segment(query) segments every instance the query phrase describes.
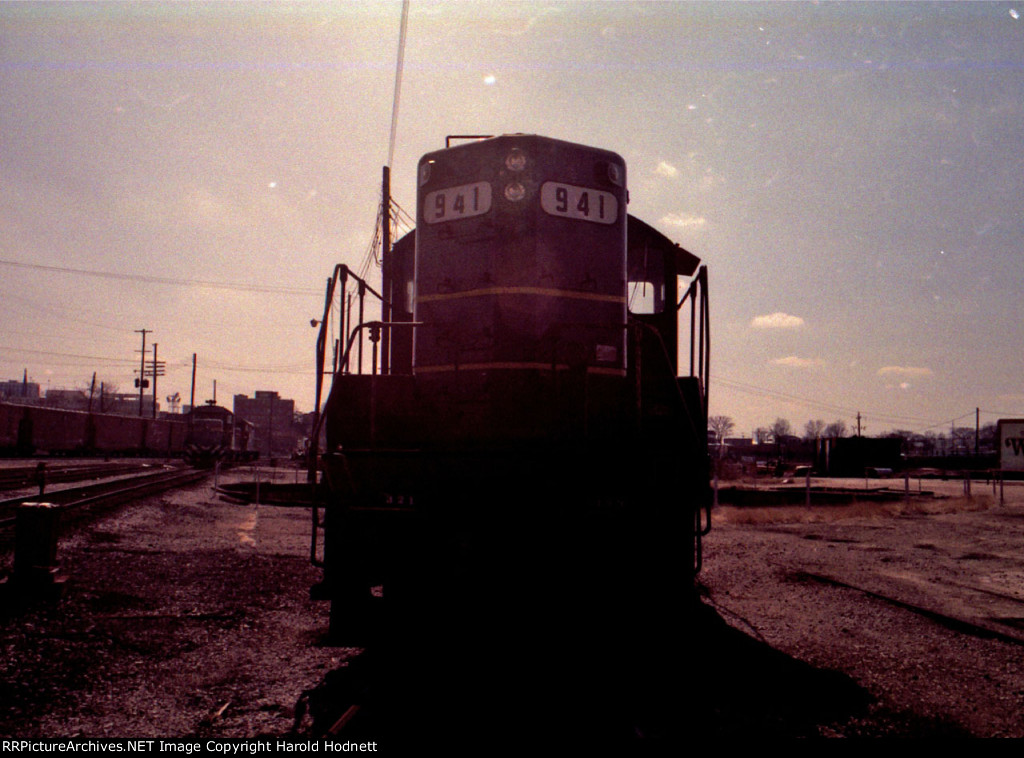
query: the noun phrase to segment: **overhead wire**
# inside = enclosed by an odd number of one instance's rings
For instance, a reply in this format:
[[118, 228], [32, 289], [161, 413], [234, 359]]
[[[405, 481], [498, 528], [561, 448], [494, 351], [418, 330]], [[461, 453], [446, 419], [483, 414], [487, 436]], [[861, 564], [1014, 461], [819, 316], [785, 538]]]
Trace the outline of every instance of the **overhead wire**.
[[722, 377], [717, 375], [714, 380], [722, 385], [744, 393], [766, 397], [848, 416], [854, 416], [859, 412], [863, 418], [868, 418], [880, 422], [895, 424], [911, 424], [914, 432], [920, 434], [937, 429], [944, 429], [963, 419], [974, 416], [978, 413], [1004, 418], [1024, 416], [1024, 412], [992, 411], [980, 409], [970, 411], [951, 419], [936, 420], [917, 417], [866, 412], [862, 409], [853, 408], [811, 399], [790, 393], [773, 390]]
[[124, 273], [20, 262], [21, 261], [0, 260], [0, 265], [46, 271], [64, 274], [73, 274], [118, 280], [192, 287], [199, 287], [287, 295], [307, 295], [318, 294], [317, 290], [311, 288], [253, 284], [168, 277]]

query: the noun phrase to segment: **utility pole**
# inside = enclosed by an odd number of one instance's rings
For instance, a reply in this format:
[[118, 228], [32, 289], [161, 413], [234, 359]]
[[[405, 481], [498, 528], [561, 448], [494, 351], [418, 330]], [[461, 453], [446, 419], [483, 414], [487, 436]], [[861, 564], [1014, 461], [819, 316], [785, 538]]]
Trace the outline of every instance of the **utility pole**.
[[143, 417], [143, 408], [145, 383], [145, 356], [146, 352], [145, 343], [146, 334], [152, 331], [147, 329], [136, 330], [136, 333], [141, 333], [142, 337], [142, 346], [140, 360], [140, 367], [138, 383], [139, 389], [139, 416]]
[[862, 417], [860, 412], [858, 411], [856, 418], [857, 420], [857, 435], [858, 437], [862, 436], [862, 432], [861, 423]]
[[976, 407], [976, 423], [975, 446], [975, 456], [979, 456], [980, 438], [980, 409]]
[[195, 405], [195, 391], [196, 369], [196, 353], [193, 353], [192, 364], [192, 376], [190, 398], [190, 411], [194, 409]]
[[152, 366], [153, 388], [152, 416], [155, 420], [157, 417], [157, 377], [162, 373], [160, 365], [157, 360], [157, 353], [158, 343], [153, 343], [153, 351], [154, 353]]

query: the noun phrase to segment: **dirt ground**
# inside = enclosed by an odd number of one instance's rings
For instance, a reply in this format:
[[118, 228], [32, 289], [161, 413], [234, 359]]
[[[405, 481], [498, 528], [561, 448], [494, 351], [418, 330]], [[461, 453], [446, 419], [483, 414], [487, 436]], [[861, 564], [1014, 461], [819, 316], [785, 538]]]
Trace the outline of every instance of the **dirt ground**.
[[[1024, 638], [1024, 486], [1007, 484], [1004, 503], [993, 491], [974, 482], [972, 498], [963, 498], [962, 482], [925, 481], [924, 486], [945, 498], [825, 507], [721, 508], [706, 543], [705, 568], [701, 578], [708, 606], [729, 624], [723, 634], [740, 634], [789, 658], [794, 672], [807, 663], [819, 677], [831, 671], [837, 676], [816, 682], [813, 703], [783, 676], [769, 680], [760, 665], [735, 665], [732, 657], [745, 646], [721, 647], [721, 658], [707, 675], [726, 679], [717, 695], [725, 703], [738, 688], [749, 693], [748, 707], [727, 728], [785, 735], [824, 736], [975, 737], [1024, 737], [1024, 660], [1021, 655]], [[793, 717], [784, 724], [751, 721], [758, 709], [778, 715], [789, 706]]]
[[[701, 605], [692, 614], [679, 651], [692, 660], [692, 677], [665, 699], [688, 702], [679, 734], [707, 733], [724, 738], [901, 736], [1024, 737], [1024, 631], [1024, 487], [1009, 488], [1005, 504], [976, 484], [974, 497], [964, 500], [960, 482], [926, 484], [948, 498], [834, 506], [719, 507], [706, 543]], [[309, 564], [309, 513], [305, 509], [233, 504], [214, 496], [212, 481], [122, 508], [62, 538], [59, 553], [67, 588], [60, 603], [5, 604], [0, 619], [0, 734], [4, 737], [247, 737], [287, 735], [294, 728], [299, 698], [357, 658], [358, 650], [325, 646], [327, 605], [307, 598], [320, 572]], [[955, 627], [953, 617], [983, 621], [992, 634]], [[244, 471], [226, 479], [251, 481]], [[291, 482], [292, 472], [281, 472], [279, 481]], [[299, 726], [309, 734], [308, 713]]]
[[353, 651], [319, 645], [327, 624], [327, 607], [308, 600], [308, 590], [320, 573], [309, 563], [309, 515], [307, 510], [225, 503], [214, 495], [211, 481], [122, 508], [62, 540], [58, 551], [67, 588], [60, 603], [6, 604], [0, 626], [3, 659], [0, 663], [0, 733], [5, 737], [245, 737], [286, 734], [293, 726], [295, 705], [304, 689], [317, 683]]

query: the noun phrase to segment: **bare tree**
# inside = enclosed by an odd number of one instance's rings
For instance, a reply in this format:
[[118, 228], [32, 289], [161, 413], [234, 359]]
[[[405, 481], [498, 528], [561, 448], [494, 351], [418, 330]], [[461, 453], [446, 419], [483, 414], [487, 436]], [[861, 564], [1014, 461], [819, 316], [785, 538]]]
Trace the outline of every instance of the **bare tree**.
[[842, 420], [838, 420], [826, 426], [825, 433], [826, 436], [834, 439], [844, 437], [846, 434], [846, 424]]
[[777, 442], [781, 441], [784, 437], [792, 436], [792, 427], [789, 421], [781, 418], [777, 418], [770, 427], [771, 432], [775, 441]]
[[824, 421], [819, 419], [811, 420], [806, 423], [804, 429], [804, 439], [810, 441], [820, 439], [824, 434], [826, 429], [826, 425]]
[[722, 415], [717, 415], [708, 418], [708, 427], [716, 436], [716, 440], [721, 444], [727, 436], [731, 434], [735, 426], [733, 419], [731, 417]]
[[777, 417], [769, 429], [776, 444], [776, 451], [780, 461], [785, 458], [785, 452], [784, 447], [787, 438], [792, 436], [792, 427], [788, 420]]
[[911, 444], [914, 437], [915, 436], [913, 432], [908, 430], [894, 430], [885, 435], [885, 437], [899, 439], [901, 440], [901, 449], [904, 454], [908, 454], [911, 449]]
[[956, 427], [951, 431], [951, 435], [954, 455], [960, 455], [967, 454], [973, 450], [975, 436], [975, 432], [974, 428], [966, 427]]

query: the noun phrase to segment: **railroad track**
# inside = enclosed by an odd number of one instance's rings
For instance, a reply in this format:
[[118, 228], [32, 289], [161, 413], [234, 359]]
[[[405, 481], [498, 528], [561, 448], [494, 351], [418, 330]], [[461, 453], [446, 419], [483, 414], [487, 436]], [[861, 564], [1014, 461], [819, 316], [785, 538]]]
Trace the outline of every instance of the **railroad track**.
[[47, 484], [74, 482], [135, 473], [140, 471], [153, 469], [153, 464], [135, 461], [129, 462], [72, 464], [52, 463], [47, 461], [30, 465], [0, 468], [0, 492], [39, 486], [40, 465]]
[[0, 501], [0, 529], [9, 529], [15, 524], [17, 508], [25, 502], [47, 502], [58, 506], [63, 513], [99, 505], [107, 505], [123, 502], [188, 484], [209, 476], [209, 472], [190, 469], [175, 468], [81, 486], [76, 486], [47, 492], [41, 497], [37, 495], [23, 496]]
[[[948, 588], [962, 592], [956, 604], [961, 610], [951, 612], [948, 602], [939, 601], [918, 595], [916, 600], [906, 599], [914, 594], [891, 590], [887, 591], [868, 587], [860, 583], [854, 583], [821, 573], [804, 571], [796, 571], [792, 576], [826, 585], [848, 589], [919, 615], [956, 632], [982, 638], [995, 639], [1012, 644], [1024, 646], [1024, 600], [997, 592], [978, 585], [959, 583]], [[971, 601], [971, 596], [995, 596], [1019, 607], [1019, 615], [993, 615], [978, 609], [977, 604]]]

